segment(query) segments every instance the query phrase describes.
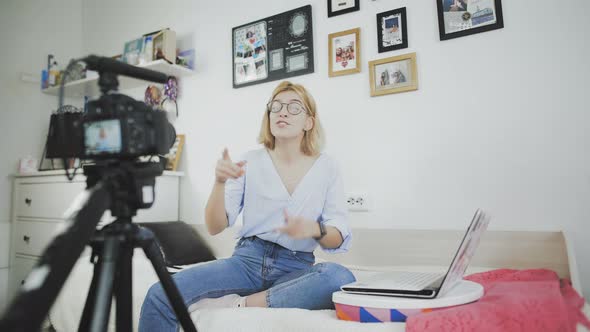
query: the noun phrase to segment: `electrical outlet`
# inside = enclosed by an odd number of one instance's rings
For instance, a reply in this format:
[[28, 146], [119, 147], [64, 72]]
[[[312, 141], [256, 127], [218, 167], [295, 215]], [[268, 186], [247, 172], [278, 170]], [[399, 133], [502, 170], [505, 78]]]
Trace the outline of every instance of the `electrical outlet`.
[[347, 193], [346, 196], [346, 203], [348, 207], [349, 211], [369, 211], [369, 203], [368, 196], [365, 194], [353, 193]]

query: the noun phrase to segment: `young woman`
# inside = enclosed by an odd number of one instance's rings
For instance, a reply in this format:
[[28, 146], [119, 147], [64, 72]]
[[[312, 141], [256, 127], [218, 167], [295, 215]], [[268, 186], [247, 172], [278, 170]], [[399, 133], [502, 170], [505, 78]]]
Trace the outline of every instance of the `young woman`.
[[[190, 312], [200, 308], [231, 307], [265, 307], [319, 309], [333, 308], [332, 295], [342, 285], [354, 281], [354, 275], [343, 266], [333, 263], [315, 263], [314, 250], [318, 244], [328, 253], [346, 252], [350, 248], [351, 235], [347, 222], [347, 216], [341, 175], [334, 161], [322, 152], [323, 134], [313, 97], [300, 85], [282, 81], [276, 88], [264, 114], [259, 141], [265, 148], [248, 152], [243, 161], [233, 162], [226, 148], [215, 169], [215, 183], [206, 207], [205, 220], [209, 233], [215, 235], [234, 224], [238, 215], [243, 212], [243, 226], [239, 233], [239, 239], [232, 257], [218, 260], [182, 271], [173, 277]], [[141, 331], [177, 331], [179, 324], [159, 282], [151, 287], [143, 304], [139, 327]]]

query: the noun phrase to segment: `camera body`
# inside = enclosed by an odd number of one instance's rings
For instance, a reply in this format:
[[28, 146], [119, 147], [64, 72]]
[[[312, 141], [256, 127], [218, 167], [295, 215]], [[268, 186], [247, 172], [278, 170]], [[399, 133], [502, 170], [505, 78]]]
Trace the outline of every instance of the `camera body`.
[[47, 158], [73, 158], [103, 160], [107, 159], [126, 160], [132, 160], [140, 156], [167, 154], [175, 139], [176, 134], [174, 128], [168, 121], [165, 112], [154, 109], [144, 103], [122, 94], [113, 93], [103, 95], [98, 99], [87, 103], [87, 113], [69, 112], [53, 114], [51, 118], [47, 144]]

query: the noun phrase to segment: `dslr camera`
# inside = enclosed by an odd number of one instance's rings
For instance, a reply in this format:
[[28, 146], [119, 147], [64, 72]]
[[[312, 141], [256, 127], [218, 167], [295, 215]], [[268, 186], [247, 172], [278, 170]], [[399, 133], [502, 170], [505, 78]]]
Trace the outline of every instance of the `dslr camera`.
[[99, 84], [103, 93], [99, 99], [88, 102], [86, 113], [74, 112], [64, 112], [51, 115], [47, 144], [47, 158], [74, 158], [100, 160], [132, 160], [142, 156], [167, 154], [176, 137], [174, 127], [168, 122], [166, 113], [125, 95], [114, 92], [117, 87], [116, 73], [123, 73], [127, 70], [136, 71], [133, 76], [138, 77], [145, 74], [155, 81], [165, 82], [169, 77], [160, 73], [132, 67], [112, 59], [90, 56], [84, 60], [88, 68], [96, 70], [101, 74]]

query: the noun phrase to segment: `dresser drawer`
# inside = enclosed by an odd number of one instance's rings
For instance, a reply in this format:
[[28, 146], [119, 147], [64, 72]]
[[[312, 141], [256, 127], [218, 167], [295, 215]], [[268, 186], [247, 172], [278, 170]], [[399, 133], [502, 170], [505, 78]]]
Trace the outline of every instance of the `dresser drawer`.
[[44, 222], [22, 221], [15, 222], [14, 244], [14, 252], [17, 254], [22, 254], [36, 256], [40, 256], [43, 252], [43, 251], [55, 236], [61, 233], [66, 228], [66, 223], [62, 222]]
[[63, 219], [63, 214], [73, 201], [76, 196], [83, 191], [85, 187], [85, 183], [81, 182], [59, 182], [55, 183], [20, 183], [17, 188], [18, 192], [16, 207], [16, 216], [21, 217], [55, 219]]
[[8, 292], [8, 299], [10, 302], [16, 294], [20, 288], [24, 283], [24, 281], [29, 273], [34, 267], [38, 260], [33, 258], [16, 256], [14, 260], [13, 264], [10, 270], [10, 274]]

